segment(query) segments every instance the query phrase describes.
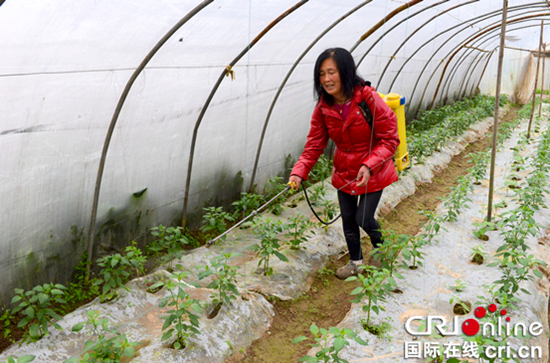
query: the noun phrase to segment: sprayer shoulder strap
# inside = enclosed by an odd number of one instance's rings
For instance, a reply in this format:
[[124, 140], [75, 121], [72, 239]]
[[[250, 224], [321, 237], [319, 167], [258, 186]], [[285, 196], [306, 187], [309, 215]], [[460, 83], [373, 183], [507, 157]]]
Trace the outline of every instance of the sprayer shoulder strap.
[[372, 131], [373, 129], [373, 119], [371, 111], [367, 104], [363, 99], [358, 105], [366, 121], [371, 128]]
[[[372, 131], [373, 129], [373, 120], [372, 113], [365, 100], [360, 100], [362, 101], [358, 105], [367, 123], [371, 128]], [[369, 81], [365, 81], [365, 85], [370, 87], [371, 86], [371, 82]]]

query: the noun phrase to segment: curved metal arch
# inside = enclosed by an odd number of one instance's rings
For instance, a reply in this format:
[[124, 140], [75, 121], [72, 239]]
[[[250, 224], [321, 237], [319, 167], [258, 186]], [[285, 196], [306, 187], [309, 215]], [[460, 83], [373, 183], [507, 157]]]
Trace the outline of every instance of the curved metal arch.
[[481, 81], [484, 75], [489, 63], [492, 56], [495, 52], [495, 50], [499, 47], [497, 46], [490, 55], [486, 62], [482, 72], [478, 80], [477, 84], [475, 83], [473, 83], [477, 86], [474, 88], [472, 84], [472, 88], [470, 89], [470, 93], [471, 95], [474, 91], [474, 89], [478, 88]]
[[[466, 22], [461, 23], [452, 27], [437, 35], [433, 37], [421, 45], [403, 64], [397, 73], [393, 80], [390, 88], [393, 87], [393, 84], [397, 78], [408, 62], [408, 61], [412, 59], [417, 52], [422, 48], [441, 35], [462, 25], [467, 24], [465, 27], [459, 30], [454, 33], [448, 38], [450, 39], [462, 32], [470, 28], [472, 24], [476, 24], [482, 21], [488, 20], [490, 18], [501, 14], [502, 10], [492, 11], [481, 16], [470, 19], [469, 21], [475, 19], [476, 21], [472, 23]], [[434, 58], [436, 54], [447, 43], [446, 41], [434, 52], [433, 52], [429, 60], [425, 63], [414, 84], [413, 90], [409, 98], [410, 102], [409, 105], [412, 104], [413, 99], [420, 80], [423, 74], [433, 58]], [[534, 7], [529, 5], [529, 6], [523, 5], [509, 8], [508, 13]], [[542, 2], [535, 7], [542, 7], [546, 8], [546, 6], [541, 4], [547, 4]]]
[[[484, 58], [483, 54], [476, 63], [472, 70], [469, 74], [467, 78], [467, 80], [464, 84], [463, 83], [459, 89], [459, 98], [463, 98], [466, 96], [468, 89], [468, 85], [471, 81], [472, 77], [476, 70], [478, 66]], [[494, 50], [486, 54], [486, 57], [490, 57]]]
[[[402, 22], [407, 21], [412, 18], [421, 13], [434, 7], [451, 0], [444, 0], [437, 3], [435, 3], [422, 9], [415, 13], [408, 16], [399, 22], [400, 23], [395, 24], [381, 35], [379, 37], [369, 48], [365, 53], [361, 59], [355, 64], [357, 69], [365, 57], [372, 49], [376, 44], [395, 28], [401, 25]], [[359, 41], [351, 47], [349, 51], [351, 53], [365, 40], [361, 37]], [[480, 1], [478, 0], [471, 0], [474, 1]], [[412, 4], [415, 5], [417, 4]]]
[[301, 0], [276, 18], [265, 28], [236, 56], [222, 72], [204, 104], [196, 122], [194, 128], [190, 150], [184, 196], [182, 220], [182, 226], [185, 226], [186, 219], [190, 185], [196, 141], [198, 134], [198, 130], [208, 107], [216, 92], [224, 78], [231, 70], [232, 67], [272, 28], [287, 16], [310, 0]]
[[272, 101], [268, 110], [260, 138], [252, 173], [250, 184], [248, 189], [249, 193], [253, 191], [256, 174], [265, 135], [270, 119], [272, 113], [280, 95], [288, 80], [298, 65], [305, 56], [320, 39], [321, 39], [338, 24], [364, 6], [373, 1], [371, 0], [367, 0], [357, 6], [339, 18], [316, 37], [305, 49], [295, 61], [287, 73], [280, 85]]
[[[430, 108], [433, 108], [436, 99], [438, 94], [440, 84], [444, 77], [446, 69], [454, 57], [462, 48], [461, 46], [460, 48], [455, 50], [451, 55], [444, 68], [439, 82], [434, 93], [431, 106]], [[486, 33], [490, 31], [495, 30], [500, 28], [501, 24], [499, 24], [486, 29], [481, 32], [479, 32], [467, 41], [463, 42], [463, 46], [464, 45], [476, 39]], [[534, 18], [538, 18], [544, 15], [550, 15], [550, 13], [546, 13], [542, 14], [536, 14], [527, 16], [517, 19], [506, 21], [507, 24], [516, 22], [521, 20], [525, 20]]]
[[[398, 71], [394, 77], [390, 85], [389, 89], [392, 88], [396, 80], [404, 68], [413, 57], [425, 46], [430, 43], [435, 39], [440, 36], [458, 27], [462, 26], [466, 24], [466, 26], [449, 37], [449, 39], [452, 38], [461, 32], [470, 28], [474, 24], [484, 21], [494, 16], [497, 16], [501, 14], [502, 10], [497, 10], [487, 13], [483, 14], [477, 17], [472, 18], [467, 21], [461, 23], [447, 29], [431, 38], [420, 46], [407, 58]], [[547, 7], [542, 5], [547, 3], [543, 2], [539, 2], [539, 3], [528, 5], [522, 5], [510, 8], [509, 11], [510, 12], [522, 10], [526, 8], [541, 7]], [[421, 72], [414, 83], [415, 85], [411, 94], [412, 95], [408, 98], [412, 101], [420, 78], [429, 63], [429, 60], [424, 66]], [[438, 50], [445, 45], [446, 40], [441, 47]], [[472, 23], [472, 20], [476, 20], [476, 21]], [[431, 57], [432, 60], [435, 53]]]
[[88, 282], [93, 251], [93, 244], [98, 205], [102, 179], [107, 154], [116, 123], [126, 99], [135, 81], [142, 71], [157, 52], [175, 32], [181, 28], [184, 24], [214, 0], [205, 0], [189, 12], [181, 19], [157, 42], [134, 71], [128, 81], [120, 97], [111, 120], [104, 143], [100, 159], [96, 181], [94, 192], [90, 222], [88, 237], [88, 253], [86, 279]]
[[[452, 80], [458, 72], [458, 70], [466, 60], [468, 58], [477, 50], [475, 49], [467, 49], [460, 57], [454, 65], [451, 70], [450, 75], [446, 80], [444, 85], [442, 88], [442, 95], [445, 94], [443, 98], [447, 101], [450, 88], [451, 88]], [[464, 78], [460, 83], [459, 90], [462, 88], [464, 82]], [[473, 64], [474, 60], [470, 64], [466, 73], [467, 73]], [[476, 54], [475, 58], [479, 57]]]
[[[430, 82], [434, 75], [437, 70], [442, 63], [439, 63], [437, 67], [435, 68], [427, 82], [425, 87], [421, 98], [419, 104], [419, 106], [421, 106], [426, 92]], [[512, 29], [509, 31], [514, 31], [520, 29], [526, 28], [527, 27], [522, 27], [520, 28]], [[498, 34], [496, 35], [491, 36], [491, 38], [498, 36]], [[447, 55], [455, 49], [457, 48], [452, 49]], [[529, 27], [531, 26], [526, 26]]]
[[[473, 66], [478, 64], [481, 59], [483, 58], [484, 54], [482, 53], [483, 54], [478, 54], [474, 56], [474, 58], [469, 64], [464, 74], [464, 76], [461, 80], [460, 83], [458, 90], [458, 94], [460, 94], [464, 85], [464, 82], [467, 76], [470, 72]], [[468, 59], [471, 55], [471, 54], [467, 57]], [[446, 94], [447, 99], [448, 98], [448, 94]], [[458, 72], [458, 68], [461, 68], [459, 66], [457, 69]], [[466, 59], [463, 61], [466, 62]], [[449, 88], [447, 91], [448, 92]]]
[[[401, 49], [407, 42], [413, 36], [425, 26], [438, 17], [446, 13], [456, 9], [462, 6], [472, 4], [470, 3], [481, 1], [479, 0], [471, 0], [471, 1], [456, 5], [447, 9], [440, 13], [434, 16], [417, 28], [410, 34], [404, 40], [394, 52], [390, 57], [384, 68], [378, 81], [379, 87], [382, 83], [382, 80], [390, 64], [396, 56]], [[361, 59], [361, 63], [366, 56], [371, 49], [369, 49], [363, 56]]]
[[365, 33], [363, 34], [352, 48], [350, 48], [354, 50], [357, 46], [371, 35], [388, 21], [403, 11], [423, 1], [424, 0], [412, 0], [396, 8], [386, 15], [377, 23], [373, 26]]
[[[428, 81], [424, 90], [424, 92], [420, 101], [420, 105], [422, 103], [425, 93], [430, 82], [441, 63], [440, 63], [433, 72]], [[506, 31], [513, 31], [526, 28], [533, 27], [531, 26], [527, 26], [508, 30]], [[521, 22], [532, 21], [535, 19], [522, 20], [516, 19], [515, 18], [516, 22]], [[447, 56], [458, 48], [458, 46], [445, 55]], [[498, 35], [493, 35], [489, 38], [493, 38], [499, 35], [497, 34]], [[498, 30], [498, 28], [490, 30], [493, 31]], [[545, 13], [547, 14], [541, 14], [544, 15], [550, 15], [550, 13]], [[506, 22], [509, 23], [511, 22]]]

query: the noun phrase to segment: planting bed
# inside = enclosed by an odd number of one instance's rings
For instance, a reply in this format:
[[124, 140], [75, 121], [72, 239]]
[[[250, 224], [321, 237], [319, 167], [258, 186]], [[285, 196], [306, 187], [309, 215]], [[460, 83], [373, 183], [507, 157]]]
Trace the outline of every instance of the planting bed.
[[[166, 272], [169, 266], [163, 266], [151, 275], [134, 280], [127, 284], [129, 291], [120, 291], [120, 299], [102, 303], [97, 299], [67, 315], [59, 322], [64, 331], [51, 330], [51, 334], [35, 343], [11, 347], [0, 355], [0, 361], [8, 356], [36, 355], [35, 362], [59, 362], [84, 354], [84, 344], [90, 337], [89, 331], [71, 332], [73, 325], [86, 320], [88, 310], [97, 310], [131, 340], [139, 342], [133, 362], [180, 362], [295, 361], [305, 349], [296, 350], [297, 345], [290, 346], [290, 340], [279, 342], [278, 349], [286, 345], [291, 356], [279, 351], [267, 353], [275, 356], [274, 360], [262, 359], [260, 350], [249, 348], [254, 340], [267, 341], [274, 330], [285, 331], [285, 326], [272, 326], [274, 314], [290, 315], [289, 320], [307, 321], [318, 314], [335, 325], [349, 305], [337, 298], [324, 300], [323, 310], [338, 303], [340, 312], [322, 311], [310, 304], [308, 317], [304, 320], [293, 311], [292, 304], [326, 296], [318, 291], [326, 288], [349, 292], [355, 288], [355, 282], [337, 282], [330, 272], [347, 261], [348, 256], [338, 259], [346, 249], [339, 221], [326, 230], [319, 228], [303, 245], [305, 249], [280, 251], [289, 262], [272, 258], [270, 264], [274, 273], [268, 276], [261, 273], [256, 256], [248, 247], [259, 241], [250, 229], [241, 229], [230, 234], [227, 240], [209, 248], [199, 247], [177, 261], [189, 275], [185, 280], [186, 290], [193, 298], [204, 302], [205, 314], [200, 317], [200, 334], [190, 336], [183, 350], [171, 349], [175, 339], [161, 340], [163, 333], [163, 316], [168, 308], [159, 308], [159, 303], [171, 293], [166, 287], [152, 294], [146, 290], [157, 281], [167, 281], [175, 278]], [[484, 243], [472, 234], [473, 223], [482, 220], [483, 203], [487, 204], [487, 180], [466, 196], [471, 200], [455, 222], [441, 222], [446, 231], [438, 232], [433, 245], [423, 247], [424, 265], [415, 270], [398, 270], [406, 279], [396, 281], [403, 294], [392, 294], [383, 305], [387, 311], [371, 317], [378, 323], [386, 320], [391, 331], [379, 338], [364, 330], [359, 320], [366, 314], [360, 309], [363, 304], [353, 304], [339, 327], [350, 328], [369, 343], [366, 347], [353, 342], [341, 351], [341, 356], [351, 361], [402, 361], [404, 342], [412, 339], [403, 328], [404, 320], [413, 315], [442, 315], [452, 317], [451, 295], [474, 304], [478, 295], [487, 295], [481, 286], [500, 278], [498, 267], [477, 266], [469, 262], [472, 246], [484, 244], [486, 253], [492, 255], [502, 242], [498, 231], [488, 231], [489, 241]], [[460, 137], [453, 140], [425, 160], [424, 164], [415, 165], [393, 185], [385, 190], [378, 213], [387, 215], [383, 228], [390, 229], [390, 213], [400, 201], [414, 194], [419, 184], [428, 183], [445, 168], [452, 158], [487, 132], [492, 124], [492, 118], [487, 118], [473, 126]], [[223, 304], [215, 317], [206, 318], [214, 307], [208, 302], [211, 291], [205, 287], [213, 281], [213, 277], [199, 278], [199, 267], [209, 264], [212, 258], [225, 253], [239, 254], [231, 256], [228, 265], [240, 266], [238, 280], [239, 298]], [[521, 311], [510, 314], [511, 318], [543, 322], [548, 332], [546, 312], [548, 281], [536, 279], [521, 286], [532, 292], [530, 301], [520, 294], [523, 301], [517, 305]], [[496, 201], [512, 199], [513, 190], [503, 187], [510, 170], [513, 146], [517, 144], [518, 134], [527, 127], [524, 121], [499, 151], [497, 161]], [[300, 213], [311, 217], [308, 205], [297, 194], [290, 203], [295, 202], [296, 208], [285, 208], [279, 216], [269, 215], [272, 220], [285, 220]], [[547, 243], [539, 241], [540, 234], [527, 240], [531, 252], [550, 261]], [[545, 231], [550, 221], [548, 211], [542, 210], [535, 213], [534, 217]], [[457, 279], [463, 279], [467, 286], [461, 293], [451, 293], [449, 287]], [[537, 146], [532, 142], [520, 152], [524, 157], [533, 153]], [[327, 199], [336, 201], [336, 191], [329, 186]], [[546, 359], [548, 346], [541, 339], [530, 344], [543, 346]], [[524, 180], [530, 168], [527, 163], [520, 175]], [[281, 324], [286, 320], [277, 316], [275, 321]], [[541, 132], [533, 134], [533, 140], [541, 137]], [[507, 209], [515, 208], [514, 203], [510, 201]], [[547, 128], [544, 121], [539, 132]], [[440, 205], [438, 213], [445, 213]], [[546, 194], [546, 205], [550, 201]]]

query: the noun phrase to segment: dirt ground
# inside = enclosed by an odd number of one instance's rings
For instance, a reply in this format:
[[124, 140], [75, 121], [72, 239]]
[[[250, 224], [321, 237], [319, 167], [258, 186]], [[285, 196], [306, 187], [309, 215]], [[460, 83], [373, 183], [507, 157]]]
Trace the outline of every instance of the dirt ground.
[[[308, 352], [310, 348], [306, 343], [292, 344], [293, 339], [302, 335], [312, 338], [309, 328], [312, 323], [325, 328], [335, 326], [345, 317], [351, 306], [349, 293], [356, 287], [356, 282], [344, 282], [334, 277], [334, 271], [348, 262], [347, 255], [339, 260], [336, 256], [332, 256], [324, 270], [317, 273], [310, 291], [293, 301], [283, 301], [269, 298], [276, 310], [272, 325], [268, 333], [256, 341], [244, 351], [236, 352], [225, 361], [229, 363], [269, 363], [296, 362]], [[476, 143], [468, 145], [462, 153], [453, 157], [447, 168], [436, 173], [432, 183], [418, 185], [416, 193], [399, 203], [394, 210], [380, 218], [381, 228], [394, 230], [398, 234], [414, 235], [418, 233], [421, 225], [427, 221], [426, 217], [417, 213], [423, 210], [434, 210], [441, 201], [437, 198], [446, 195], [456, 183], [458, 177], [467, 173], [466, 169], [472, 165], [464, 157], [473, 152], [484, 150], [491, 143], [492, 127], [484, 138], [479, 139]], [[518, 108], [513, 108], [502, 118], [501, 122], [507, 122], [516, 118]], [[363, 244], [363, 254], [367, 255], [373, 248], [367, 237]]]

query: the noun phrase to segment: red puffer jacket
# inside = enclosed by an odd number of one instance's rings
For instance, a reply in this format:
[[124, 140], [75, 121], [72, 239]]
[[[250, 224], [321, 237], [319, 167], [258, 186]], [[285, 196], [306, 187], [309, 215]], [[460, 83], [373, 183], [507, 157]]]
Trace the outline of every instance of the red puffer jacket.
[[[397, 174], [393, 162], [393, 157], [400, 142], [398, 134], [396, 115], [392, 110], [381, 98], [373, 87], [365, 86], [364, 88], [356, 87], [349, 114], [344, 123], [339, 113], [333, 107], [329, 106], [321, 99], [316, 106], [313, 113], [310, 130], [304, 150], [298, 161], [294, 166], [291, 174], [296, 175], [306, 180], [309, 173], [326, 147], [329, 137], [335, 142], [336, 146], [332, 183], [334, 187], [349, 194], [357, 195], [379, 191], [398, 180]], [[366, 187], [357, 187], [356, 180], [360, 167], [364, 164], [368, 166], [371, 171], [371, 176]], [[364, 99], [373, 115], [373, 134], [358, 105]]]

